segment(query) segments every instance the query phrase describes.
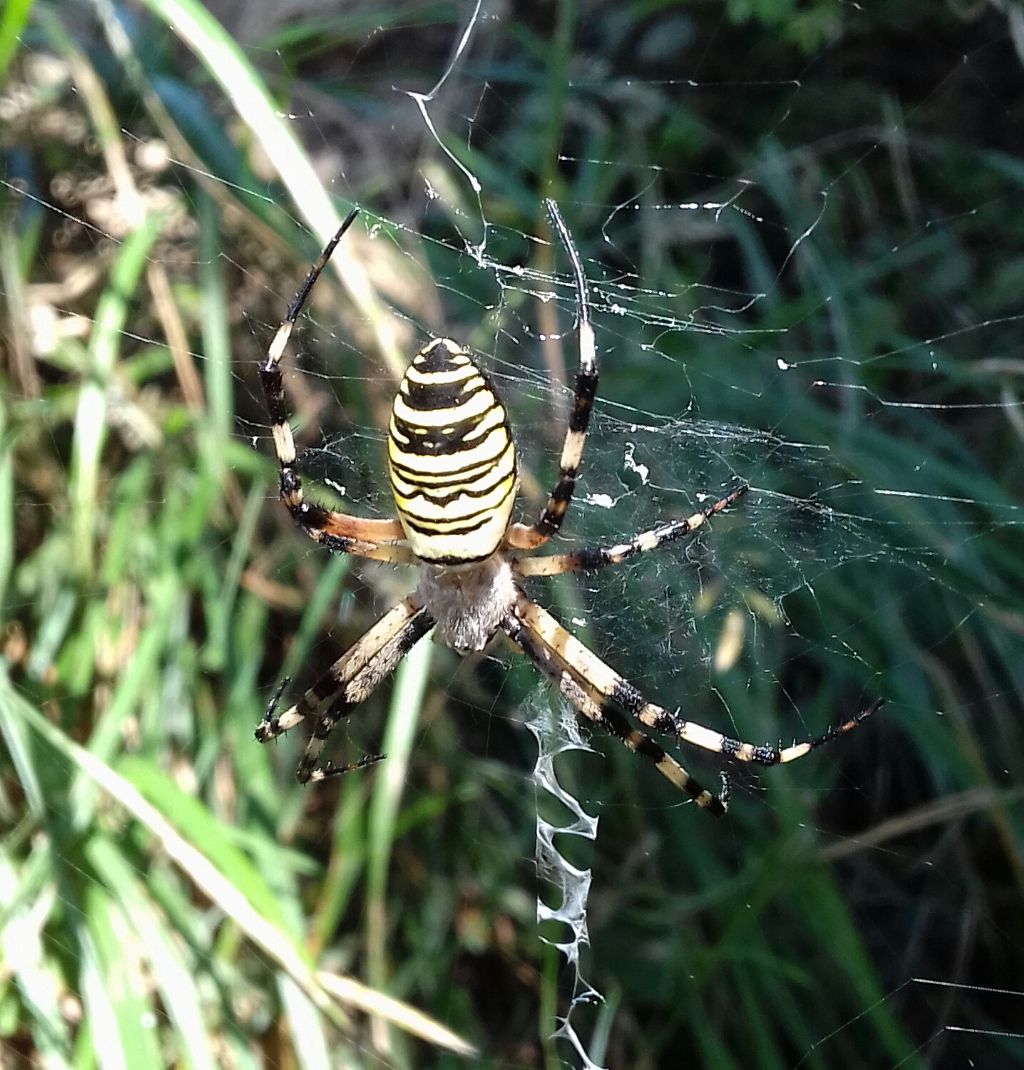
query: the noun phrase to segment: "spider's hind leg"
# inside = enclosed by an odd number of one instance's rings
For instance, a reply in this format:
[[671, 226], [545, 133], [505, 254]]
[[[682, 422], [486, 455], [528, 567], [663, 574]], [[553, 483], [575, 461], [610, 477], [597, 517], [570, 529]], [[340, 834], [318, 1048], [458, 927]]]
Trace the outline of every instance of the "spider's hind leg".
[[510, 614], [502, 626], [512, 640], [545, 676], [557, 684], [562, 695], [582, 717], [603, 728], [622, 742], [628, 749], [652, 762], [661, 774], [677, 788], [686, 794], [699, 806], [715, 816], [725, 815], [728, 803], [728, 782], [723, 775], [723, 791], [718, 797], [702, 786], [689, 772], [646, 733], [634, 727], [614, 708], [609, 699], [595, 692], [587, 679], [574, 673], [534, 629], [525, 624], [516, 614]]
[[785, 764], [803, 757], [815, 749], [855, 729], [882, 706], [882, 701], [876, 701], [818, 737], [794, 743], [787, 747], [754, 744], [731, 738], [695, 722], [684, 720], [681, 716], [645, 699], [640, 691], [618, 674], [561, 625], [551, 614], [521, 594], [517, 600], [515, 615], [518, 621], [560, 659], [569, 670], [591, 690], [601, 696], [602, 708], [606, 701], [625, 710], [648, 728], [737, 761], [766, 765]]
[[[369, 696], [382, 680], [392, 672], [402, 658], [433, 627], [434, 621], [413, 597], [402, 601], [386, 614], [334, 663], [326, 673], [291, 707], [278, 717], [276, 709], [287, 680], [277, 690], [255, 732], [256, 739], [262, 744], [281, 735], [310, 717], [317, 717], [312, 735], [295, 773], [300, 782], [319, 780], [381, 760], [382, 755], [367, 755], [358, 761], [344, 766], [318, 766], [318, 760], [327, 739], [339, 720]], [[331, 698], [334, 703], [324, 708]]]

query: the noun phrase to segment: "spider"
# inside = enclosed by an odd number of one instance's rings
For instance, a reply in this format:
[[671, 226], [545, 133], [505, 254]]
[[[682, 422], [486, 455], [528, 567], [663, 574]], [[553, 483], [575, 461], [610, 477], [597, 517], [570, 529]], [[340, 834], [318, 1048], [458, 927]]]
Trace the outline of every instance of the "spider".
[[728, 781], [718, 796], [705, 788], [648, 734], [630, 722], [628, 714], [646, 728], [741, 762], [772, 765], [790, 762], [859, 725], [882, 704], [878, 701], [819, 737], [785, 747], [745, 743], [691, 721], [648, 700], [523, 592], [522, 579], [610, 567], [689, 535], [735, 503], [749, 488], [744, 484], [685, 519], [670, 520], [617, 545], [536, 557], [524, 556], [546, 544], [562, 527], [578, 476], [598, 378], [588, 285], [580, 257], [555, 201], [544, 202], [570, 263], [576, 291], [578, 359], [574, 403], [561, 454], [559, 474], [538, 521], [532, 525], [511, 522], [517, 486], [516, 452], [505, 411], [492, 384], [464, 347], [448, 338], [431, 338], [412, 359], [395, 396], [388, 434], [388, 474], [398, 519], [362, 519], [331, 510], [305, 499], [283, 389], [281, 362], [296, 322], [322, 270], [359, 212], [354, 207], [316, 260], [275, 335], [260, 370], [279, 468], [280, 496], [297, 525], [316, 542], [332, 551], [419, 567], [419, 586], [373, 625], [294, 705], [279, 715], [277, 710], [287, 679], [279, 687], [254, 733], [263, 744], [311, 718], [314, 729], [295, 773], [300, 782], [319, 781], [380, 761], [384, 755], [370, 754], [348, 765], [319, 764], [325, 742], [337, 723], [367, 697], [409, 651], [433, 629], [434, 640], [461, 653], [482, 650], [500, 630], [552, 681], [580, 716], [606, 729], [630, 750], [647, 758], [665, 778], [705, 810], [720, 817], [727, 809]]

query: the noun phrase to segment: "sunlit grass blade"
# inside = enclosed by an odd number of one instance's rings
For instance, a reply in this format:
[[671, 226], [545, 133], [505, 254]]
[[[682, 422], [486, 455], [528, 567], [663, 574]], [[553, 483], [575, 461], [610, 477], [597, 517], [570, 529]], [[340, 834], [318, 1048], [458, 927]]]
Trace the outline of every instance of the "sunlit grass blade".
[[234, 429], [234, 400], [232, 389], [231, 347], [226, 310], [229, 304], [221, 256], [220, 234], [215, 201], [201, 190], [198, 195], [198, 216], [200, 228], [200, 282], [203, 348], [203, 370], [211, 438], [209, 464], [223, 465], [222, 444], [230, 439]]
[[81, 990], [87, 1015], [93, 1030], [99, 1064], [105, 1070], [157, 1067], [160, 1063], [154, 1017], [146, 995], [150, 983], [146, 974], [148, 956], [138, 933], [133, 930], [119, 907], [99, 883], [88, 883], [82, 890], [81, 904], [83, 915], [77, 924], [82, 972]]
[[15, 986], [27, 1012], [29, 1026], [44, 1066], [54, 1069], [68, 1067], [71, 1050], [70, 1030], [61, 1013], [60, 999], [64, 983], [61, 968], [47, 950], [44, 929], [57, 902], [56, 890], [52, 881], [53, 859], [47, 847], [39, 844], [27, 862], [19, 867], [0, 845], [0, 944], [0, 960], [4, 965], [4, 977], [0, 982], [0, 995], [10, 995], [9, 986]]
[[[321, 1013], [337, 1025], [342, 1025], [335, 993], [323, 985], [312, 968], [305, 950], [253, 905], [246, 893], [229, 879], [124, 777], [59, 731], [25, 702], [0, 704], [0, 712], [22, 720], [65, 760], [76, 766], [133, 817], [153, 837], [158, 845], [197, 889], [229, 917], [250, 942], [299, 986]], [[115, 1029], [123, 1008], [111, 1003], [101, 992], [105, 980], [102, 955], [89, 942], [96, 938], [104, 947], [119, 923], [111, 916], [112, 903], [97, 887], [87, 886], [93, 908], [89, 914], [96, 931], [82, 934], [83, 967], [96, 1022]], [[348, 993], [345, 1002], [354, 1003], [356, 992], [363, 992], [362, 1002], [402, 1029], [409, 1025], [423, 1036], [422, 1013], [410, 1009], [407, 1017], [398, 1001], [376, 1002], [376, 994], [353, 980], [346, 980], [344, 987]], [[133, 1046], [138, 1038], [130, 1031], [124, 1042]]]
[[2, 84], [6, 71], [20, 44], [20, 38], [27, 24], [34, 0], [6, 0], [0, 11], [0, 84]]
[[36, 756], [24, 718], [31, 708], [13, 687], [5, 665], [0, 665], [0, 732], [5, 742], [21, 787], [28, 801], [30, 810], [36, 820], [41, 822], [46, 812], [46, 803], [40, 776], [35, 763]]
[[[191, 1070], [214, 1070], [215, 1037], [208, 1032], [204, 1022], [201, 993], [197, 985], [197, 974], [183, 958], [180, 945], [146, 893], [145, 886], [128, 863], [118, 846], [104, 835], [93, 835], [84, 852], [94, 867], [97, 875], [117, 902], [132, 930], [133, 937], [144, 950], [146, 968], [151, 971], [160, 999], [177, 1036], [177, 1045], [184, 1055]], [[147, 1011], [147, 1016], [155, 1019], [157, 1012], [154, 1006]]]
[[93, 568], [99, 508], [97, 498], [100, 479], [100, 465], [107, 424], [107, 388], [118, 357], [129, 313], [129, 302], [144, 269], [149, 251], [158, 233], [159, 218], [151, 214], [128, 238], [120, 249], [109, 280], [97, 307], [75, 418], [70, 477], [73, 543], [79, 572], [87, 576]]
[[[273, 163], [298, 210], [309, 225], [322, 247], [340, 225], [340, 216], [318, 177], [309, 158], [289, 128], [264, 84], [237, 44], [211, 14], [197, 0], [146, 0], [147, 6], [175, 32], [195, 53], [221, 88], [261, 145], [267, 159]], [[405, 362], [399, 353], [391, 320], [356, 258], [339, 254], [332, 259], [332, 266], [342, 282], [360, 317], [369, 323], [377, 350], [397, 378], [404, 369]]]
[[[136, 712], [143, 697], [159, 674], [159, 669], [166, 650], [171, 623], [182, 593], [174, 575], [164, 574], [154, 578], [149, 585], [149, 616], [146, 625], [140, 634], [130, 663], [119, 676], [108, 703], [102, 710], [92, 730], [88, 747], [101, 761], [110, 762], [117, 750], [125, 724]], [[86, 827], [91, 819], [95, 792], [94, 777], [80, 772], [73, 793], [75, 819], [80, 827]], [[112, 631], [116, 631], [119, 622], [109, 622], [96, 611], [86, 632], [95, 644], [100, 641], [104, 627], [110, 624]]]
[[[396, 817], [406, 779], [409, 759], [425, 692], [431, 656], [430, 642], [420, 642], [401, 663], [396, 673], [383, 747], [387, 759], [377, 768], [368, 822], [367, 906], [368, 979], [375, 986], [382, 989], [386, 982], [387, 898], [386, 889], [388, 865], [392, 849]], [[375, 1039], [379, 1050], [387, 1050], [382, 1018], [374, 1018]]]
[[277, 986], [283, 1008], [288, 1018], [288, 1028], [296, 1058], [303, 1070], [333, 1070], [328, 1041], [323, 1028], [323, 1019], [305, 993], [286, 974], [279, 974]]

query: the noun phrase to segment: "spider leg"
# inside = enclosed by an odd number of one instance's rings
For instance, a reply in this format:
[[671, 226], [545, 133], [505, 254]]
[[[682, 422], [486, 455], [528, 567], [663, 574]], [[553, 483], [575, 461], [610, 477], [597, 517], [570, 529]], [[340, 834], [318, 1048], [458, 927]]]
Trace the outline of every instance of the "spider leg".
[[272, 433], [279, 470], [280, 496], [297, 524], [309, 537], [331, 549], [387, 561], [404, 562], [413, 560], [411, 553], [404, 547], [389, 546], [405, 536], [397, 520], [367, 519], [352, 517], [305, 500], [300, 476], [296, 467], [296, 450], [285, 399], [280, 363], [297, 320], [318, 278], [337, 245], [358, 214], [358, 209], [353, 208], [315, 262], [275, 335], [259, 372], [272, 427]]
[[587, 571], [618, 564], [630, 557], [650, 551], [694, 532], [713, 516], [727, 509], [749, 489], [743, 484], [723, 498], [711, 504], [688, 518], [667, 522], [637, 536], [628, 542], [610, 547], [591, 547], [572, 553], [514, 560], [513, 567], [517, 574], [523, 576], [551, 576], [568, 572]]
[[317, 761], [327, 738], [339, 720], [370, 695], [383, 679], [391, 673], [398, 663], [433, 626], [434, 621], [413, 597], [409, 597], [396, 605], [363, 635], [296, 703], [280, 716], [276, 714], [277, 703], [287, 681], [279, 687], [255, 733], [257, 741], [264, 743], [288, 731], [307, 718], [313, 716], [330, 700], [334, 700], [331, 706], [319, 716], [296, 773], [300, 782], [323, 779], [380, 760], [381, 755], [368, 755], [356, 762], [342, 767], [328, 765], [318, 768]]
[[876, 701], [849, 719], [830, 729], [819, 737], [795, 743], [786, 748], [752, 744], [733, 739], [697, 723], [682, 719], [679, 715], [646, 700], [640, 692], [606, 664], [562, 626], [545, 610], [520, 593], [514, 613], [551, 648], [571, 670], [597, 692], [636, 717], [642, 724], [658, 732], [676, 736], [682, 741], [739, 761], [767, 765], [783, 764], [799, 759], [818, 747], [856, 728], [881, 707], [883, 701]]
[[533, 549], [543, 544], [560, 529], [572, 497], [577, 477], [581, 466], [586, 434], [598, 381], [595, 338], [591, 318], [589, 292], [579, 253], [555, 202], [548, 198], [545, 206], [571, 263], [577, 294], [579, 365], [576, 377], [574, 404], [560, 459], [558, 478], [539, 519], [535, 525], [512, 524], [506, 536], [507, 545], [519, 549]]
[[678, 789], [690, 796], [696, 804], [716, 816], [721, 816], [727, 811], [728, 785], [723, 776], [723, 793], [717, 797], [701, 785], [649, 735], [631, 726], [613, 707], [607, 696], [596, 699], [586, 680], [580, 680], [534, 628], [527, 626], [516, 614], [510, 614], [502, 624], [510, 638], [538, 668], [544, 675], [557, 684], [562, 695], [581, 715], [618, 738], [630, 750], [650, 760], [662, 775]]
[[411, 598], [406, 598], [397, 604], [375, 623], [344, 653], [332, 665], [300, 699], [282, 715], [278, 716], [275, 711], [288, 681], [286, 677], [280, 684], [255, 732], [258, 742], [265, 743], [289, 731], [319, 709], [321, 705], [337, 693], [354, 677], [366, 667], [367, 663], [413, 619], [420, 610], [420, 605]]

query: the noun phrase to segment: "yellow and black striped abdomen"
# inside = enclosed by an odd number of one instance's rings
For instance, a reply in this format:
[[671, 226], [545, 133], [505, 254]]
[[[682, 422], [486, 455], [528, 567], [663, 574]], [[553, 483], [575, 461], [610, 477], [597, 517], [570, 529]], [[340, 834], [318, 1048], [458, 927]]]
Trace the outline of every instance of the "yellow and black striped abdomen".
[[398, 515], [412, 551], [423, 560], [449, 565], [483, 560], [498, 548], [509, 524], [517, 480], [515, 452], [504, 409], [491, 386], [466, 351], [450, 339], [434, 339], [418, 353], [407, 370], [395, 399], [389, 430], [388, 471]]

